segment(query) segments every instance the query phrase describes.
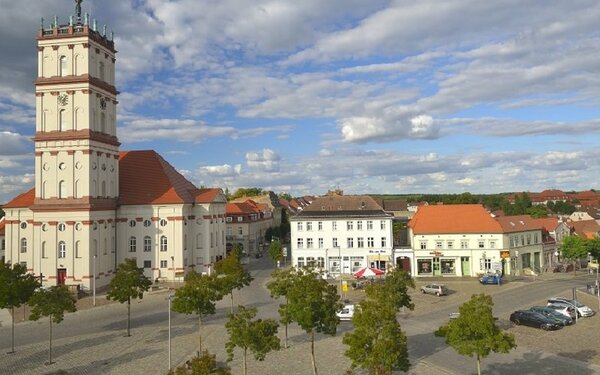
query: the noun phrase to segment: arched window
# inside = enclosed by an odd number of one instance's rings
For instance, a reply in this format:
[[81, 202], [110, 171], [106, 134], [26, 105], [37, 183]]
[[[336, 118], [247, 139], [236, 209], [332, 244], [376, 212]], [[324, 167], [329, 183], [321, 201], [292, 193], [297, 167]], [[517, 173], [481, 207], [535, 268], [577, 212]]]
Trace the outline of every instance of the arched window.
[[160, 241], [160, 251], [167, 251], [168, 247], [168, 243], [167, 238], [166, 236], [161, 236]]
[[201, 249], [203, 247], [202, 242], [202, 235], [200, 232], [196, 237], [196, 248]]
[[101, 186], [101, 194], [102, 192], [101, 196], [103, 197], [106, 197], [107, 193], [106, 195], [106, 181], [102, 181]]
[[93, 242], [93, 255], [98, 255], [98, 244], [96, 239], [94, 239]]
[[68, 75], [67, 68], [67, 57], [63, 55], [59, 59], [59, 63], [60, 65], [59, 70], [59, 74], [60, 76], [64, 76]]
[[74, 193], [74, 197], [77, 198], [81, 198], [81, 184], [80, 180], [76, 180], [75, 182], [74, 189], [75, 189]]
[[136, 252], [137, 248], [137, 242], [136, 237], [132, 236], [129, 240], [129, 252]]
[[22, 253], [26, 253], [27, 251], [27, 239], [22, 237], [20, 245], [20, 252]]
[[46, 249], [46, 243], [44, 240], [41, 245], [41, 248], [42, 258], [47, 258]]
[[152, 248], [152, 241], [150, 236], [145, 236], [144, 239], [144, 252], [151, 252]]
[[81, 257], [80, 250], [80, 241], [76, 241], [75, 244], [75, 256], [76, 258], [80, 258]]
[[46, 194], [47, 190], [47, 183], [48, 182], [44, 181], [42, 183], [41, 196], [42, 200], [43, 199], [47, 198]]
[[66, 256], [66, 245], [64, 241], [60, 241], [58, 244], [58, 258], [65, 258]]
[[99, 62], [98, 68], [99, 70], [99, 77], [101, 80], [105, 80], [105, 71], [104, 62]]
[[61, 109], [59, 113], [59, 119], [58, 130], [61, 131], [66, 130], [67, 126], [66, 128], [67, 124], [66, 125], [67, 118], [66, 120], [67, 113], [65, 109]]
[[58, 194], [58, 198], [61, 199], [67, 198], [66, 197], [66, 184], [64, 180], [60, 180], [58, 188], [59, 188]]

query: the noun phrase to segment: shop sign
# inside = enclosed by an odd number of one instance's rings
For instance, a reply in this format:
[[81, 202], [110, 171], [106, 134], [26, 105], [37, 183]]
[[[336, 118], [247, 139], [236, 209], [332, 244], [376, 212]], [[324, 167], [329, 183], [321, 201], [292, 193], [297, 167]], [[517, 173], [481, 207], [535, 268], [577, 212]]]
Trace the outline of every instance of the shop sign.
[[510, 258], [510, 251], [502, 251], [501, 250], [500, 255], [502, 259], [509, 258]]

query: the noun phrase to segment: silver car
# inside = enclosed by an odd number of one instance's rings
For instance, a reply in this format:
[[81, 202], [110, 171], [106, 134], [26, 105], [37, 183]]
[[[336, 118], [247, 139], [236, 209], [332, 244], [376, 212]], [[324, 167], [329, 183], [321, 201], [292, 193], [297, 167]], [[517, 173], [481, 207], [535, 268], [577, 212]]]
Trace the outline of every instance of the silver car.
[[589, 317], [593, 316], [596, 313], [592, 309], [576, 300], [572, 300], [561, 297], [553, 297], [548, 299], [548, 304], [566, 304], [572, 306], [576, 309], [578, 316]]
[[421, 287], [421, 289], [422, 293], [427, 294], [432, 294], [438, 296], [447, 295], [448, 293], [448, 289], [445, 285], [439, 284], [428, 284]]

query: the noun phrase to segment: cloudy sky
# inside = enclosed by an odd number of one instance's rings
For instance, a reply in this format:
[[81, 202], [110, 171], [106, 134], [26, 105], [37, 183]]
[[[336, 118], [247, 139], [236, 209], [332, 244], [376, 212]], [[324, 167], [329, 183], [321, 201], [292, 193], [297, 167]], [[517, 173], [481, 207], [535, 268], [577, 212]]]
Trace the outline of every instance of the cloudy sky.
[[[114, 31], [117, 53], [117, 87], [119, 91], [118, 134], [123, 150], [155, 149], [198, 186], [218, 186], [223, 188], [260, 187], [294, 195], [321, 194], [332, 188], [341, 188], [347, 193], [406, 193], [539, 191], [548, 188], [583, 190], [600, 187], [600, 7], [598, 0], [549, 1], [507, 0], [500, 1], [268, 0], [85, 0], [82, 9]], [[39, 0], [32, 2], [0, 1], [0, 202], [6, 201], [33, 185], [34, 82], [36, 71], [35, 37], [42, 17], [65, 23], [74, 8], [71, 0]]]

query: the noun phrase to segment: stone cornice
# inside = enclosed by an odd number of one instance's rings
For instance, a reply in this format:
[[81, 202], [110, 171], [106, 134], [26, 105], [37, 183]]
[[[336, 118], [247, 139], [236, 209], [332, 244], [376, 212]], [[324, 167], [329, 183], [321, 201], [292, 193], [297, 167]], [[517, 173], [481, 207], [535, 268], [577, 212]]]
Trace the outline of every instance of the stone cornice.
[[120, 143], [117, 138], [117, 137], [85, 129], [82, 130], [60, 131], [40, 132], [36, 132], [34, 139], [35, 142], [52, 141], [82, 140], [88, 140], [95, 141], [119, 147]]
[[107, 83], [99, 79], [88, 74], [82, 74], [84, 75], [73, 76], [75, 75], [47, 77], [38, 77], [35, 82], [36, 87], [48, 86], [49, 85], [88, 83], [91, 85], [101, 89], [114, 95], [118, 95], [119, 93], [114, 86]]

